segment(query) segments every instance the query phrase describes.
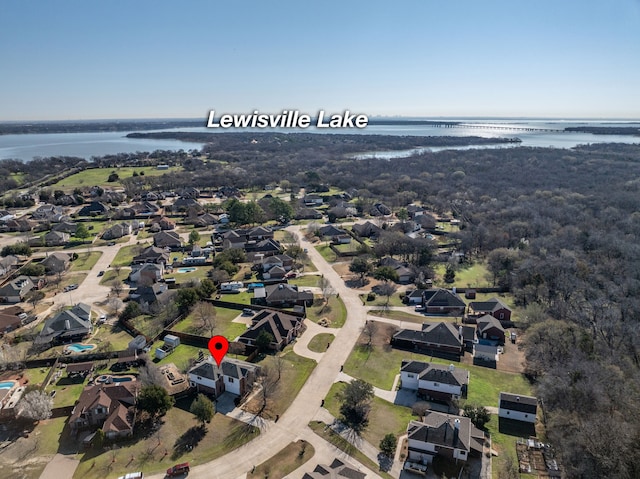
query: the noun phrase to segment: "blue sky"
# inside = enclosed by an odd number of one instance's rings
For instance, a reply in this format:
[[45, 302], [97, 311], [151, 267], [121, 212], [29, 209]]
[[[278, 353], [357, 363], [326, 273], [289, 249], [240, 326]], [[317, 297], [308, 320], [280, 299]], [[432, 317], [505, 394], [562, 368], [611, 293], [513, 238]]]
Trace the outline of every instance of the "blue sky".
[[211, 108], [220, 113], [275, 112], [290, 108], [314, 115], [320, 108], [331, 113], [349, 110], [370, 115], [438, 116], [504, 116], [608, 118], [640, 118], [640, 0], [487, 1], [472, 0], [383, 2], [375, 1], [183, 1], [0, 1], [0, 121], [105, 118], [205, 118]]

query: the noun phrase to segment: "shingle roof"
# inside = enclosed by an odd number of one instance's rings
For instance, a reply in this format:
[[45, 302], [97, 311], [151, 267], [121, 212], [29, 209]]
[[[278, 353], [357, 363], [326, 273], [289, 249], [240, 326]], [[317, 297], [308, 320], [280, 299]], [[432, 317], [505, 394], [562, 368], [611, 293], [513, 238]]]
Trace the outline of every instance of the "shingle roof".
[[512, 394], [511, 393], [501, 392], [500, 395], [499, 407], [502, 409], [507, 409], [527, 413], [536, 414], [537, 408], [537, 398], [535, 397]]
[[445, 289], [428, 289], [430, 290], [425, 290], [423, 295], [426, 306], [435, 307], [460, 307], [465, 308], [466, 304], [457, 294]]
[[246, 331], [240, 337], [255, 340], [263, 330], [272, 335], [276, 343], [279, 343], [288, 336], [289, 332], [297, 327], [301, 320], [300, 318], [275, 311], [263, 310], [254, 317], [254, 324]]
[[490, 315], [485, 315], [477, 320], [477, 328], [480, 334], [491, 328], [495, 328], [504, 333], [504, 329], [501, 324], [499, 320], [494, 317]]
[[[432, 411], [427, 411], [422, 422], [416, 421], [411, 421], [407, 427], [408, 438], [427, 443], [434, 444], [441, 447], [452, 448], [469, 451], [471, 444], [471, 423], [469, 418], [461, 416], [450, 415]], [[456, 423], [458, 426], [458, 433], [454, 435]]]

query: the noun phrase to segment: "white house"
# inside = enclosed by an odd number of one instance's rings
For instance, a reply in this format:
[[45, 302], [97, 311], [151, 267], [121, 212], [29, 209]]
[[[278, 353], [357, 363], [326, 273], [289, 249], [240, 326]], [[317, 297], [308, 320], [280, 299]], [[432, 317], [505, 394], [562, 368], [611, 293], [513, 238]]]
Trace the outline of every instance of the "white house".
[[225, 358], [219, 368], [210, 356], [209, 359], [194, 366], [188, 373], [190, 386], [197, 390], [218, 396], [226, 391], [241, 397], [250, 392], [255, 381], [260, 368], [256, 365], [248, 362], [230, 358]]
[[461, 368], [457, 368], [452, 365], [446, 366], [438, 364], [406, 360], [402, 362], [400, 373], [402, 387], [407, 389], [416, 390], [419, 396], [427, 399], [441, 401], [449, 401], [453, 399], [459, 399], [466, 396], [469, 382], [469, 371]]
[[535, 397], [511, 394], [512, 393], [500, 392], [499, 409], [499, 417], [502, 418], [526, 422], [535, 424], [536, 420], [537, 406], [537, 398]]
[[422, 421], [411, 421], [407, 427], [408, 443], [408, 455], [407, 459], [408, 463], [425, 464], [430, 464], [436, 455], [440, 455], [462, 461], [466, 461], [469, 455], [478, 455], [482, 454], [484, 438], [484, 433], [473, 425], [469, 418], [465, 417], [445, 414], [433, 411], [427, 411]]

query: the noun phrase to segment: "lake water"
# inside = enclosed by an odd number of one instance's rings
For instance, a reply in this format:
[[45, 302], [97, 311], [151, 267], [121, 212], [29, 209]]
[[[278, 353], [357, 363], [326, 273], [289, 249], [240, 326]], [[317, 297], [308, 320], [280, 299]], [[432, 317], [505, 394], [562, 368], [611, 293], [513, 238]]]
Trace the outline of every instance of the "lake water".
[[[563, 120], [463, 119], [450, 118], [445, 121], [459, 121], [465, 124], [454, 128], [445, 128], [428, 125], [371, 125], [361, 130], [333, 130], [309, 128], [305, 130], [285, 129], [263, 129], [259, 130], [235, 129], [227, 131], [276, 131], [284, 133], [296, 132], [319, 133], [373, 134], [403, 136], [479, 136], [489, 138], [501, 137], [506, 138], [520, 138], [523, 142], [515, 144], [489, 145], [441, 148], [437, 147], [425, 148], [431, 151], [446, 149], [495, 148], [521, 146], [571, 148], [580, 144], [611, 142], [640, 144], [640, 137], [617, 135], [594, 135], [587, 133], [567, 132], [560, 131], [566, 127], [579, 126], [620, 126], [640, 128], [640, 121]], [[186, 150], [201, 148], [201, 143], [182, 142], [177, 140], [145, 139], [136, 139], [126, 138], [127, 132], [99, 132], [95, 133], [83, 133], [0, 135], [0, 159], [11, 158], [21, 159], [27, 161], [36, 156], [75, 156], [89, 159], [93, 156], [141, 151], [168, 150], [176, 151], [181, 149]], [[374, 156], [380, 158], [395, 158], [411, 155], [415, 150], [388, 152], [364, 153], [358, 157]], [[219, 134], [224, 132], [203, 128], [178, 128], [164, 131], [182, 131], [205, 132]]]

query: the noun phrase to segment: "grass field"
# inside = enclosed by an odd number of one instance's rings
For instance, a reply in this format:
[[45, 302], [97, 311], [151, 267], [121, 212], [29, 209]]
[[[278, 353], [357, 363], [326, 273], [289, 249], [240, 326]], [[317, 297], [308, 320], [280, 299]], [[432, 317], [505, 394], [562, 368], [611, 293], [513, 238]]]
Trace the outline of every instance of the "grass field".
[[131, 264], [133, 257], [137, 255], [139, 251], [141, 251], [145, 248], [151, 245], [151, 243], [142, 243], [144, 244], [125, 246], [120, 248], [113, 261], [112, 262], [112, 266], [128, 266]]
[[119, 168], [100, 168], [88, 169], [70, 176], [51, 186], [51, 189], [60, 189], [66, 191], [72, 190], [79, 187], [89, 186], [96, 186], [111, 187], [122, 186], [120, 181], [108, 182], [109, 175], [114, 172], [118, 174], [119, 179], [123, 179], [132, 177], [134, 172], [142, 173], [146, 176], [160, 176], [164, 174], [169, 174], [173, 171], [178, 171], [180, 167], [172, 167], [167, 170], [159, 170], [154, 167], [121, 167]]
[[[393, 433], [398, 438], [406, 433], [407, 426], [410, 421], [418, 418], [412, 414], [411, 408], [395, 405], [375, 396], [372, 401], [372, 405], [369, 417], [369, 425], [364, 431], [362, 435], [365, 440], [377, 447], [384, 436], [389, 433]], [[339, 417], [339, 411], [341, 402], [338, 395], [344, 390], [346, 383], [339, 382], [333, 384], [325, 400], [325, 408], [335, 417]]]
[[103, 276], [100, 281], [100, 285], [107, 285], [115, 279], [119, 279], [121, 281], [125, 281], [128, 277], [131, 271], [131, 269], [127, 267], [123, 267], [117, 275], [115, 270], [106, 270]]
[[[247, 325], [242, 323], [236, 323], [232, 322], [241, 312], [237, 310], [228, 308], [216, 307], [216, 313], [214, 333], [224, 336], [230, 341], [234, 339], [246, 330]], [[207, 331], [200, 328], [199, 320], [192, 314], [190, 315], [173, 327], [174, 330], [194, 334], [207, 335]]]
[[303, 440], [299, 440], [289, 444], [275, 455], [263, 463], [259, 465], [251, 472], [247, 474], [247, 478], [253, 478], [260, 479], [272, 477], [277, 478], [282, 478], [304, 464], [314, 456], [315, 450], [312, 445]]
[[[462, 287], [489, 287], [493, 286], [489, 280], [487, 280], [488, 272], [486, 265], [483, 263], [475, 263], [472, 265], [459, 265], [460, 267], [455, 274], [455, 279], [454, 283], [445, 286], [448, 288], [455, 286]], [[436, 275], [436, 280], [445, 288], [443, 279], [444, 277], [446, 266], [445, 264], [437, 264], [434, 268]]]
[[316, 249], [326, 261], [330, 263], [334, 262], [338, 260], [338, 256], [332, 251], [328, 245], [324, 244], [316, 246], [315, 247]]
[[307, 308], [307, 318], [317, 323], [320, 319], [325, 318], [330, 321], [330, 327], [335, 328], [341, 328], [346, 320], [347, 312], [343, 302], [338, 296], [330, 296], [326, 306], [321, 299], [315, 300], [312, 306]]
[[305, 275], [289, 280], [289, 284], [296, 285], [300, 287], [318, 287], [321, 277], [318, 275]]
[[[263, 413], [263, 416], [270, 419], [274, 419], [276, 415], [282, 415], [296, 397], [316, 365], [316, 361], [299, 356], [294, 353], [291, 346], [288, 346], [283, 353], [280, 353], [284, 363], [281, 373], [281, 377], [276, 391], [272, 398], [268, 401], [267, 406]], [[259, 358], [258, 364], [262, 367], [267, 367], [268, 369], [275, 370], [275, 357], [270, 355]], [[257, 397], [245, 406], [249, 410], [255, 412], [261, 409], [262, 401], [261, 397]]]
[[[387, 305], [387, 296], [376, 295], [376, 298], [372, 301], [367, 301], [367, 294], [361, 294], [360, 297], [363, 302], [366, 306], [383, 306]], [[389, 297], [388, 301], [388, 306], [395, 306], [399, 307], [406, 306], [402, 301], [401, 296], [397, 292]]]
[[[85, 453], [73, 477], [85, 479], [101, 479], [107, 477], [117, 477], [131, 471], [142, 471], [146, 474], [161, 473], [174, 464], [188, 461], [192, 466], [208, 462], [224, 455], [258, 436], [259, 431], [255, 428], [217, 413], [206, 427], [206, 432], [202, 438], [198, 439], [198, 423], [188, 410], [193, 397], [182, 400], [166, 414], [158, 433], [144, 437], [138, 437], [118, 443], [118, 448], [112, 451], [100, 451], [90, 450]], [[188, 443], [195, 445], [191, 451], [186, 451], [179, 445]]]
[[93, 251], [95, 252], [79, 253], [78, 257], [75, 261], [71, 262], [70, 271], [87, 271], [92, 269], [95, 265], [103, 253], [100, 251]]
[[308, 347], [311, 351], [319, 353], [323, 353], [327, 351], [328, 347], [333, 341], [336, 337], [332, 334], [326, 333], [320, 333], [313, 337], [309, 343]]

